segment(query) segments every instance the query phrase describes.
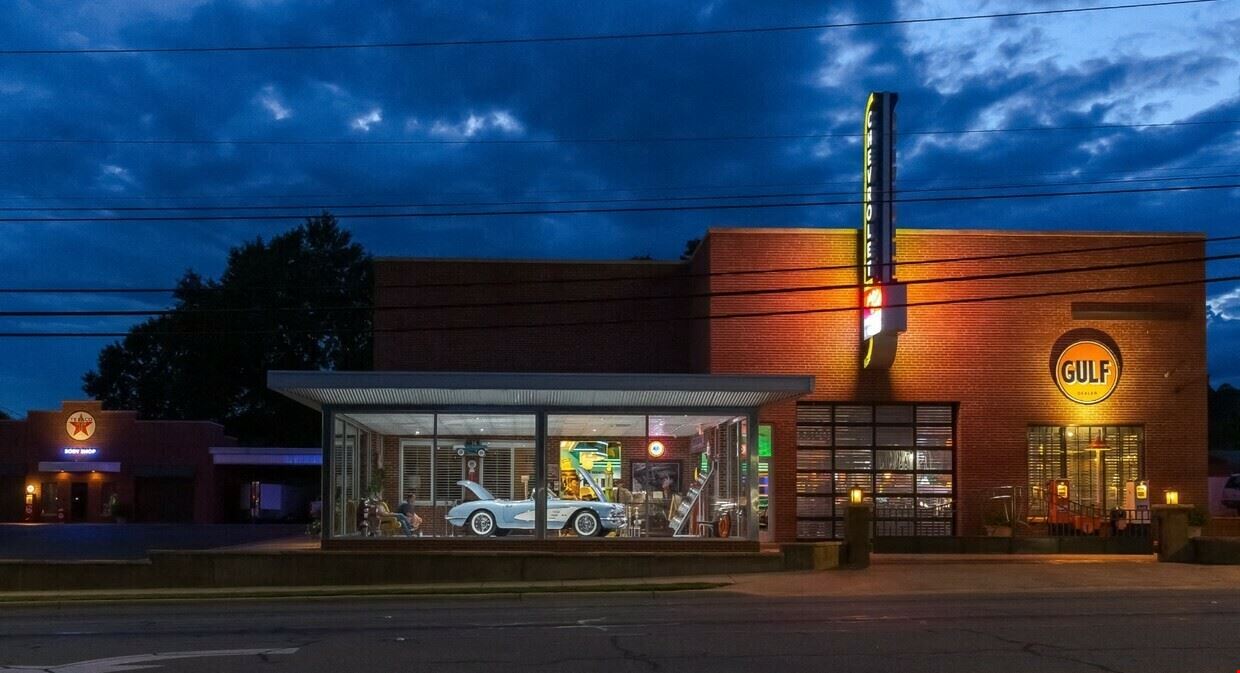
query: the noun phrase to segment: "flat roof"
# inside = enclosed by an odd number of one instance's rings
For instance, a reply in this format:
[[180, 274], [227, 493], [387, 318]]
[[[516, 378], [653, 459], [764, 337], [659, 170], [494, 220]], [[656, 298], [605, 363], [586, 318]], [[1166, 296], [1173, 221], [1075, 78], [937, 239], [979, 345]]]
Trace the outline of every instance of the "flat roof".
[[766, 375], [644, 374], [425, 372], [268, 371], [267, 387], [318, 411], [325, 406], [388, 407], [517, 407], [658, 409], [663, 408], [727, 409], [750, 408], [810, 393], [814, 387], [814, 376]]
[[[1012, 229], [986, 228], [969, 229], [953, 228], [927, 228], [897, 227], [896, 236], [944, 235], [965, 236], [1093, 238], [1150, 238], [1167, 239], [1182, 238], [1189, 242], [1207, 237], [1203, 231], [1151, 231], [1129, 230], [1105, 231], [1098, 230]], [[687, 266], [693, 260], [657, 259], [648, 260], [557, 258], [515, 258], [493, 257], [479, 258], [404, 256], [375, 256], [374, 261], [384, 263], [530, 264], [581, 265], [629, 265], [655, 267], [668, 267]], [[834, 227], [707, 227], [702, 240], [712, 235], [799, 234], [811, 234], [831, 236], [857, 236], [860, 228]], [[694, 255], [701, 249], [700, 245], [694, 251]]]
[[316, 466], [321, 465], [321, 448], [317, 447], [302, 448], [298, 447], [242, 447], [229, 446], [225, 447], [210, 447], [209, 451], [214, 465], [277, 465]]
[[[945, 235], [1067, 237], [1178, 238], [1203, 238], [1207, 235], [1203, 232], [1181, 231], [1118, 230], [1114, 231], [1097, 230], [1015, 229], [986, 228], [966, 229], [956, 228], [898, 227], [895, 232], [897, 236], [904, 235]], [[814, 233], [828, 235], [858, 235], [859, 228], [834, 227], [712, 227], [707, 229], [707, 234], [799, 234]]]

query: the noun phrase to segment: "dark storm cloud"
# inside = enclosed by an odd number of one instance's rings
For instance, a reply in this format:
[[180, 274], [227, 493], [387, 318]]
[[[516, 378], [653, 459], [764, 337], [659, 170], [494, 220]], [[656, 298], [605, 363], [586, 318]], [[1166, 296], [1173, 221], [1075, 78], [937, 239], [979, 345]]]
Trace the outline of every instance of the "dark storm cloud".
[[[1134, 48], [1092, 55], [1062, 53], [1061, 19], [992, 21], [982, 39], [955, 39], [942, 28], [841, 30], [781, 35], [505, 47], [244, 54], [127, 55], [0, 59], [0, 122], [7, 137], [112, 138], [558, 139], [856, 132], [866, 90], [898, 90], [901, 129], [1088, 125], [1111, 121], [1238, 118], [1232, 18], [1219, 16], [1196, 42], [1171, 43], [1149, 56]], [[685, 143], [395, 146], [217, 146], [0, 145], [0, 205], [95, 204], [552, 200], [681, 194], [855, 190], [858, 149], [855, 138]], [[896, 17], [892, 3], [538, 3], [388, 3], [243, 1], [139, 2], [132, 0], [46, 7], [20, 3], [0, 21], [0, 40], [19, 46], [286, 44], [714, 28]], [[902, 138], [900, 183], [909, 188], [1118, 177], [1116, 173], [1168, 169], [1215, 172], [1240, 150], [1234, 125]], [[377, 254], [616, 258], [645, 254], [672, 258], [707, 226], [855, 226], [856, 208], [840, 208], [362, 222], [345, 220]], [[169, 285], [186, 267], [217, 274], [229, 245], [285, 229], [288, 223], [191, 223], [10, 225], [0, 246], [0, 285]], [[1225, 230], [1237, 211], [1233, 192], [954, 204], [907, 204], [899, 215], [906, 226]], [[77, 376], [91, 365], [98, 343], [9, 341], [0, 374], [30, 382], [0, 392], [0, 407], [47, 406], [77, 390]], [[5, 306], [126, 306], [158, 303], [157, 298], [2, 298]], [[1211, 367], [1232, 377], [1240, 368], [1216, 336], [1232, 326], [1212, 322]], [[1188, 206], [1211, 217], [1183, 218]], [[921, 15], [949, 13], [922, 7]]]

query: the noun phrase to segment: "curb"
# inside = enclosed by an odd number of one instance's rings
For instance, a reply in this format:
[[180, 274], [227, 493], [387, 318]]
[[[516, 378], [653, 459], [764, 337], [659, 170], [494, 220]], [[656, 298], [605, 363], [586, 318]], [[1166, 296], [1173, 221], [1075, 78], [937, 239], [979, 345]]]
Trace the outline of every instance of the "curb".
[[397, 598], [420, 597], [453, 598], [519, 596], [545, 594], [588, 594], [702, 592], [730, 586], [731, 582], [704, 582], [694, 582], [585, 584], [575, 585], [516, 585], [439, 587], [427, 585], [392, 585], [327, 587], [317, 588], [303, 587], [148, 590], [137, 592], [26, 592], [0, 593], [0, 605], [23, 606], [99, 603], [168, 601], [212, 601], [363, 598]]

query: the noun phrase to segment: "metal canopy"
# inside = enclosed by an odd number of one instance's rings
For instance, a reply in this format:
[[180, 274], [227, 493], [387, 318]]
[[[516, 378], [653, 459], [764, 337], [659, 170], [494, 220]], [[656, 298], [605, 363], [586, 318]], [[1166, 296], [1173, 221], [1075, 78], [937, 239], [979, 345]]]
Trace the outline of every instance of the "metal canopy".
[[41, 472], [56, 472], [79, 473], [93, 472], [116, 473], [121, 472], [121, 462], [75, 461], [40, 461], [37, 468]]
[[244, 465], [248, 466], [269, 465], [304, 466], [320, 466], [322, 462], [321, 447], [305, 448], [275, 447], [210, 447], [209, 451], [214, 465]]
[[517, 373], [378, 372], [269, 371], [267, 387], [316, 410], [326, 406], [369, 407], [481, 407], [653, 409], [662, 408], [727, 409], [750, 408], [807, 394], [813, 390], [813, 376], [757, 375]]

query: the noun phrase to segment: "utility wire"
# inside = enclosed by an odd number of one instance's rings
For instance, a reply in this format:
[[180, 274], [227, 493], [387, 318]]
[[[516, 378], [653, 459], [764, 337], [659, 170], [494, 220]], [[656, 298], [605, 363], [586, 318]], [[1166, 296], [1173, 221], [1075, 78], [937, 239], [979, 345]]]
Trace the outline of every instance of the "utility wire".
[[[841, 284], [767, 288], [670, 294], [567, 298], [459, 303], [395, 305], [313, 306], [279, 306], [97, 310], [0, 310], [0, 318], [93, 317], [131, 317], [210, 314], [232, 314], [278, 312], [414, 311], [573, 305], [622, 302], [683, 300], [705, 298], [723, 298], [831, 291], [859, 291], [860, 284], [853, 282]], [[1161, 266], [1240, 259], [1240, 253], [1220, 255], [1151, 260], [1087, 266], [1024, 270], [960, 276], [936, 277], [900, 281], [905, 285], [933, 285], [943, 283], [978, 282], [996, 280], [1139, 269]]]
[[[893, 262], [881, 266], [914, 266], [1004, 260], [1125, 251], [1240, 241], [1240, 234], [1230, 236], [1182, 238], [1149, 242], [1050, 250], [934, 258]], [[628, 275], [597, 277], [526, 279], [518, 280], [375, 284], [375, 289], [426, 289], [555, 285], [656, 280], [664, 277], [632, 274]], [[855, 270], [858, 266], [856, 262], [849, 264], [822, 265], [685, 273], [666, 279], [685, 280], [703, 278], [734, 277], [783, 273], [817, 272], [839, 270]], [[157, 294], [178, 292], [178, 288], [65, 287], [61, 288], [28, 288], [0, 287], [0, 294]], [[225, 291], [219, 287], [201, 287], [194, 291]]]
[[[348, 198], [390, 196], [393, 191], [381, 192], [354, 192], [227, 195], [213, 194], [153, 194], [131, 195], [103, 194], [92, 195], [70, 194], [47, 194], [13, 195], [0, 197], [0, 202], [39, 200], [58, 201], [109, 200], [113, 201], [194, 200], [210, 200], [214, 202], [241, 199], [289, 199]], [[575, 194], [665, 192], [701, 190], [763, 189], [785, 187], [820, 187], [832, 185], [858, 185], [858, 179], [769, 183], [699, 184], [671, 186], [640, 186], [599, 188], [522, 190], [532, 194]], [[1108, 175], [1131, 175], [1133, 180], [1154, 178], [1137, 174], [1186, 170], [1182, 167], [1151, 167], [1153, 168], [1084, 171], [1066, 170], [1002, 174], [1010, 178], [1054, 177], [1079, 178]], [[994, 173], [983, 176], [962, 176], [923, 178], [900, 177], [901, 184], [922, 184], [956, 180], [970, 180], [993, 177]], [[1240, 168], [1240, 164], [1206, 164], [1192, 167], [1197, 170], [1219, 170]], [[1210, 178], [1214, 176], [1184, 173], [1174, 179]], [[470, 192], [442, 192], [421, 197], [474, 194]], [[851, 194], [857, 191], [855, 187], [846, 193]], [[32, 205], [29, 209], [43, 209]]]
[[[532, 329], [592, 326], [612, 326], [626, 324], [647, 324], [659, 322], [682, 322], [704, 320], [724, 320], [767, 317], [811, 315], [861, 311], [861, 306], [838, 307], [750, 312], [690, 316], [658, 316], [629, 319], [619, 319], [478, 325], [433, 325], [403, 328], [373, 328], [366, 330], [339, 330], [338, 333], [400, 333], [445, 332], [505, 329]], [[974, 304], [1001, 301], [1015, 301], [1043, 298], [1100, 294], [1240, 281], [1240, 275], [1093, 288], [984, 296], [891, 304], [887, 308]], [[320, 333], [324, 330], [296, 330], [180, 331], [170, 330], [145, 333], [141, 336], [190, 336], [217, 337], [224, 334], [247, 335], [302, 333]], [[130, 332], [0, 332], [0, 338], [114, 338], [130, 336]]]
[[312, 43], [273, 45], [230, 45], [206, 46], [50, 48], [1, 49], [0, 56], [36, 56], [102, 54], [141, 54], [289, 52], [359, 50], [368, 49], [424, 49], [429, 48], [578, 43], [606, 41], [618, 41], [803, 32], [832, 29], [911, 25], [961, 21], [1088, 13], [1211, 3], [1218, 0], [1171, 0], [1165, 1], [1098, 6], [932, 17], [756, 27], [574, 35], [427, 40], [419, 41]]
[[[855, 206], [863, 203], [858, 200], [771, 203], [649, 206], [632, 207], [535, 209], [515, 210], [425, 212], [367, 212], [349, 214], [354, 219], [413, 219], [454, 217], [505, 217], [551, 215], [606, 214], [795, 208], [830, 206]], [[989, 195], [954, 195], [889, 199], [894, 203], [918, 203], [951, 202], [1085, 196], [1234, 189], [1240, 188], [1240, 184], [1230, 183], [1217, 185], [1192, 185], [1103, 190], [1087, 190]], [[305, 219], [305, 214], [261, 214], [257, 215], [192, 215], [144, 216], [0, 217], [0, 223], [29, 223], [187, 221], [287, 221]]]
[[[450, 139], [355, 139], [345, 138], [323, 139], [296, 138], [284, 139], [262, 138], [213, 139], [139, 138], [102, 138], [0, 137], [0, 144], [15, 145], [121, 145], [144, 146], [307, 146], [314, 147], [367, 146], [384, 147], [458, 145], [518, 145], [593, 144], [644, 144], [667, 143], [768, 141], [843, 138], [859, 138], [863, 134], [856, 132], [829, 132], [798, 134], [754, 134], [699, 136], [589, 137], [563, 138], [472, 138]], [[1240, 120], [1202, 120], [1153, 123], [1110, 123], [1085, 125], [926, 130], [899, 130], [900, 136], [923, 136], [1129, 129], [1224, 125], [1240, 125]]]
[[[709, 201], [723, 200], [793, 198], [806, 198], [853, 195], [859, 191], [859, 184], [857, 189], [831, 191], [758, 193], [730, 195], [701, 195], [622, 198], [504, 201], [428, 202], [367, 203], [258, 204], [161, 206], [1, 206], [0, 212], [166, 212], [255, 211], [292, 210], [341, 211], [354, 209], [522, 206], [531, 205], [594, 204]], [[903, 188], [892, 191], [899, 194], [1039, 188], [1054, 188], [1078, 186], [1240, 178], [1240, 173], [1216, 174], [1051, 182], [994, 184], [990, 185]]]

